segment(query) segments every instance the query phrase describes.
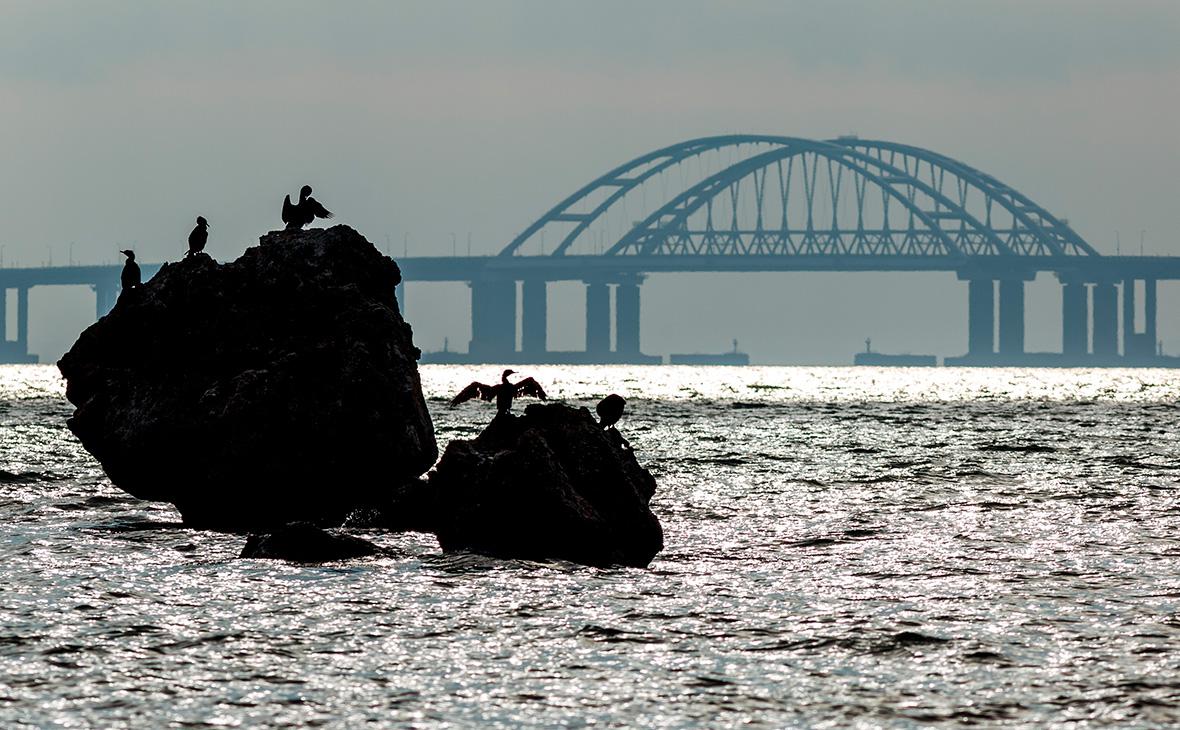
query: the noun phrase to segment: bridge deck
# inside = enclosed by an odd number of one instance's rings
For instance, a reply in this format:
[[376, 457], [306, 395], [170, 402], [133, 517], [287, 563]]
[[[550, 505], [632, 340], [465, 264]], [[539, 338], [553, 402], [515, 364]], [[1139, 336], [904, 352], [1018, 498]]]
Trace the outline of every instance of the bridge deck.
[[[963, 275], [1029, 279], [1038, 272], [1056, 273], [1064, 279], [1087, 281], [1116, 280], [1127, 278], [1166, 280], [1180, 279], [1180, 256], [983, 257], [960, 259], [937, 256], [730, 256], [686, 255], [674, 256], [508, 256], [408, 257], [396, 259], [407, 281], [449, 281], [464, 282], [485, 278], [533, 278], [551, 281], [580, 280], [604, 276], [696, 272], [704, 273], [805, 272], [953, 272]], [[88, 266], [59, 266], [0, 269], [0, 288], [67, 285], [108, 285], [117, 282], [122, 265], [92, 265]], [[145, 278], [157, 272], [160, 264], [141, 264]]]

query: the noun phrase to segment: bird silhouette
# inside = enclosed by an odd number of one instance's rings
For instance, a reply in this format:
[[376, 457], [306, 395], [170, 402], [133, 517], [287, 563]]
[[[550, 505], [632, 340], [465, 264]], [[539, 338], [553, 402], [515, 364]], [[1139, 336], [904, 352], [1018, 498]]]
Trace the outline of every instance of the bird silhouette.
[[133, 250], [123, 250], [119, 252], [128, 257], [121, 273], [120, 281], [122, 289], [126, 291], [139, 288], [141, 285], [141, 273], [140, 268], [135, 261], [135, 255]]
[[596, 407], [596, 411], [600, 419], [600, 425], [605, 429], [612, 427], [620, 420], [623, 414], [626, 402], [624, 398], [616, 394], [610, 394], [601, 400]]
[[497, 416], [509, 413], [514, 398], [518, 396], [528, 396], [546, 400], [547, 396], [539, 384], [531, 376], [516, 383], [509, 382], [508, 376], [517, 372], [507, 368], [502, 374], [501, 382], [496, 385], [488, 385], [477, 381], [471, 383], [460, 391], [451, 401], [450, 405], [455, 406], [466, 401], [477, 398], [487, 401], [495, 400], [497, 404]]
[[328, 219], [334, 216], [317, 201], [311, 197], [312, 190], [310, 186], [304, 185], [301, 189], [298, 204], [292, 204], [289, 195], [285, 196], [282, 212], [282, 220], [286, 225], [286, 229], [301, 229], [318, 218]]
[[188, 250], [186, 257], [203, 251], [205, 247], [208, 237], [208, 223], [204, 217], [198, 216], [196, 220], [196, 225], [188, 237]]

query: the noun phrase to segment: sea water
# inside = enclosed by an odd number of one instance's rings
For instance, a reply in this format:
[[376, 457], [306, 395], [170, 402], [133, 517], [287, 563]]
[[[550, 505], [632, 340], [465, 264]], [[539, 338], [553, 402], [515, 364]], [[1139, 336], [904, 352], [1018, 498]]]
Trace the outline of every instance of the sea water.
[[[170, 506], [137, 501], [112, 486], [64, 425], [72, 409], [53, 366], [0, 366], [0, 727], [128, 727], [391, 726], [869, 727], [918, 725], [1161, 726], [1180, 721], [1180, 407], [1180, 376], [1165, 370], [1114, 370], [622, 367], [529, 367], [554, 399], [591, 407], [610, 391], [629, 399], [621, 430], [660, 485], [651, 505], [664, 525], [666, 548], [647, 569], [603, 569], [442, 554], [430, 535], [362, 533], [392, 555], [315, 566], [237, 559], [243, 536], [186, 530]], [[473, 378], [495, 380], [499, 367], [424, 366], [421, 375], [440, 443], [475, 435], [493, 414], [490, 403], [447, 407], [448, 397]]]

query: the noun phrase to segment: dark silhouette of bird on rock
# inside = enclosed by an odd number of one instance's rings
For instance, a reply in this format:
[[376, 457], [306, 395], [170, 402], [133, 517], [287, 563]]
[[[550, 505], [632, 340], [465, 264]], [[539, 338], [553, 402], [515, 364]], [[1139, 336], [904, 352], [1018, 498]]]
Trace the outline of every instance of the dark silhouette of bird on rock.
[[334, 216], [317, 201], [311, 197], [312, 190], [310, 186], [304, 185], [301, 189], [298, 204], [292, 204], [289, 195], [285, 196], [282, 212], [282, 220], [286, 225], [286, 229], [301, 229], [312, 222], [317, 218], [328, 219]]
[[185, 257], [198, 253], [203, 252], [208, 238], [208, 223], [204, 217], [198, 216], [196, 220], [196, 225], [188, 237], [188, 251]]
[[619, 432], [614, 426], [621, 418], [624, 412], [626, 400], [617, 394], [610, 394], [597, 403], [596, 410], [600, 420], [600, 424], [606, 433], [607, 437], [620, 447], [628, 451], [632, 450], [631, 444]]
[[479, 382], [473, 382], [460, 391], [451, 401], [449, 405], [454, 406], [477, 397], [486, 401], [495, 400], [497, 405], [497, 416], [509, 413], [514, 398], [518, 396], [528, 396], [546, 400], [547, 396], [539, 384], [531, 376], [516, 383], [509, 382], [508, 376], [517, 372], [508, 368], [503, 372], [501, 382], [496, 385], [489, 385]]
[[141, 287], [141, 273], [140, 268], [135, 261], [135, 255], [133, 250], [123, 250], [119, 252], [127, 257], [124, 267], [121, 273], [120, 280], [123, 293], [138, 289]]
[[605, 429], [613, 427], [621, 418], [624, 412], [625, 404], [625, 399], [617, 394], [610, 394], [601, 400], [596, 407], [596, 411], [600, 419], [600, 425]]

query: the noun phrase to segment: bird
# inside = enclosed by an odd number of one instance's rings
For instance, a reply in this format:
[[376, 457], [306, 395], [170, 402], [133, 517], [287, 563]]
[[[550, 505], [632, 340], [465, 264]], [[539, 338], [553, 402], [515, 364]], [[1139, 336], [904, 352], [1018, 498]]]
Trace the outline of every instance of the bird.
[[317, 201], [311, 197], [312, 187], [305, 185], [301, 188], [298, 204], [292, 204], [289, 195], [285, 196], [282, 212], [282, 220], [286, 225], [286, 229], [301, 229], [312, 222], [316, 217], [327, 219], [332, 218], [333, 214], [326, 209]]
[[451, 401], [449, 405], [454, 406], [477, 397], [486, 401], [496, 400], [497, 406], [497, 416], [509, 413], [514, 398], [518, 396], [528, 396], [546, 400], [547, 396], [539, 384], [531, 376], [516, 383], [509, 382], [508, 376], [517, 372], [507, 368], [502, 374], [501, 382], [496, 385], [488, 385], [477, 381], [471, 383], [460, 391]]
[[189, 248], [186, 257], [198, 253], [203, 252], [208, 238], [208, 223], [204, 217], [198, 216], [196, 220], [196, 225], [188, 237], [188, 244]]
[[605, 429], [612, 427], [619, 421], [623, 414], [626, 402], [624, 398], [616, 394], [610, 394], [601, 400], [596, 407], [596, 411], [600, 419], [600, 425]]
[[140, 288], [141, 284], [141, 275], [140, 268], [135, 261], [135, 253], [131, 250], [123, 250], [119, 252], [127, 257], [120, 279], [121, 286], [124, 291]]

